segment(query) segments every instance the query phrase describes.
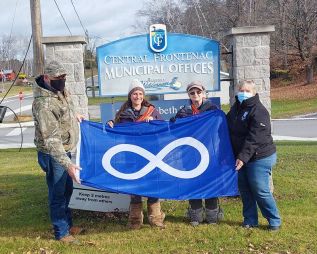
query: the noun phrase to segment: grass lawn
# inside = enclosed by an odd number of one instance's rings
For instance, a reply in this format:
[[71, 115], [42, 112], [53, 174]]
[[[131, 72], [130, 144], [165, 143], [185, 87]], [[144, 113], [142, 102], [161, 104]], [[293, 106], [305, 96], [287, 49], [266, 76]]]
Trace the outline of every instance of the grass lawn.
[[126, 99], [126, 97], [116, 97], [114, 101], [112, 98], [100, 97], [88, 97], [88, 105], [98, 105], [102, 103], [108, 103], [121, 101], [125, 101]]
[[248, 230], [240, 227], [242, 221], [241, 210], [241, 202], [239, 198], [222, 199], [221, 203], [225, 211], [225, 220], [218, 225], [202, 225], [196, 228], [191, 227], [184, 218], [184, 213], [188, 202], [167, 201], [163, 202], [163, 209], [167, 215], [166, 220], [167, 228], [163, 230], [153, 229], [146, 223], [140, 231], [128, 231], [125, 226], [127, 220], [126, 216], [118, 216], [101, 213], [78, 211], [74, 212], [74, 221], [87, 229], [87, 234], [77, 237], [83, 242], [83, 246], [75, 246], [65, 245], [53, 240], [48, 214], [47, 203], [47, 191], [44, 174], [36, 163], [36, 153], [34, 149], [25, 149], [20, 152], [16, 150], [1, 150], [0, 160], [1, 164], [0, 171], [0, 253], [202, 253], [317, 253], [317, 243], [316, 239], [317, 225], [317, 142], [279, 142], [277, 146], [278, 150], [278, 163], [274, 171], [275, 195], [283, 222], [282, 229], [278, 232], [270, 232], [265, 229], [266, 221], [261, 217], [260, 222], [261, 228]]
[[272, 100], [272, 118], [288, 118], [295, 115], [298, 115], [310, 113], [316, 113], [317, 111], [317, 97], [313, 98], [304, 100], [290, 100], [292, 99], [284, 100]]

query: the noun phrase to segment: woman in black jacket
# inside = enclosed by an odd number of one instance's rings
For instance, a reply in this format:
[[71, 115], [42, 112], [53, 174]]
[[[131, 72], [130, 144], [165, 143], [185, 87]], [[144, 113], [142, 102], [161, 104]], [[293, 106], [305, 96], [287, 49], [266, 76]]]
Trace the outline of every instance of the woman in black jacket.
[[[217, 107], [210, 102], [206, 97], [206, 93], [205, 88], [200, 81], [195, 81], [190, 83], [187, 87], [187, 91], [189, 98], [189, 105], [184, 106], [177, 112], [176, 116], [170, 120], [175, 122], [176, 118], [181, 118], [201, 113], [203, 112], [217, 109]], [[211, 198], [205, 199], [205, 216], [207, 223], [216, 223], [224, 218], [223, 211], [219, 206], [219, 201], [217, 197], [215, 198]], [[204, 220], [204, 210], [203, 208], [202, 199], [194, 199], [189, 201], [188, 216], [190, 220], [191, 225], [196, 226]]]
[[252, 81], [244, 81], [240, 86], [235, 102], [227, 115], [229, 130], [234, 153], [236, 158], [236, 170], [238, 170], [238, 185], [243, 205], [243, 215], [244, 219], [243, 226], [249, 228], [258, 226], [258, 219], [257, 206], [259, 207], [263, 215], [268, 221], [270, 230], [279, 230], [281, 221], [275, 200], [270, 190], [270, 177], [272, 169], [276, 162], [276, 150], [271, 133], [270, 115], [259, 99], [259, 95], [255, 92], [255, 83]]

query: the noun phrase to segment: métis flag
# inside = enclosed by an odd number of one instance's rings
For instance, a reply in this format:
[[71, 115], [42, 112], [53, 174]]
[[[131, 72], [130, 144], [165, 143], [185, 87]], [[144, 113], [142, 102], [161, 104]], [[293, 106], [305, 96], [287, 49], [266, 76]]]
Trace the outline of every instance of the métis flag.
[[156, 121], [133, 123], [116, 124], [113, 129], [100, 123], [85, 121], [81, 122], [81, 136], [78, 147], [77, 161], [82, 169], [80, 173], [81, 184], [107, 191], [151, 197], [181, 200], [206, 198], [238, 195], [237, 180], [237, 174], [235, 170], [235, 162], [231, 146], [225, 114], [220, 110], [215, 110], [176, 120], [176, 122]]

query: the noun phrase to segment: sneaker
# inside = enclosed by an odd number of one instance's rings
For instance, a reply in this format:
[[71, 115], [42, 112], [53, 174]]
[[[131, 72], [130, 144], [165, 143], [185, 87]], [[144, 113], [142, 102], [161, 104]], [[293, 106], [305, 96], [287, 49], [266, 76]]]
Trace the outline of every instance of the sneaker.
[[71, 235], [66, 235], [68, 236], [65, 236], [58, 240], [64, 243], [70, 244], [79, 245], [81, 244], [79, 240], [75, 238]]
[[218, 207], [218, 208], [211, 210], [212, 209], [207, 209], [205, 210], [206, 214], [206, 222], [209, 224], [215, 224], [224, 219], [224, 213], [222, 209], [223, 208]]
[[70, 234], [73, 235], [78, 235], [84, 233], [85, 230], [83, 228], [75, 226], [72, 226], [69, 231]]
[[191, 225], [194, 226], [194, 227], [200, 225], [198, 224], [203, 222], [203, 208], [197, 209], [193, 210], [195, 209], [188, 208], [187, 213], [187, 217], [189, 218], [190, 222]]

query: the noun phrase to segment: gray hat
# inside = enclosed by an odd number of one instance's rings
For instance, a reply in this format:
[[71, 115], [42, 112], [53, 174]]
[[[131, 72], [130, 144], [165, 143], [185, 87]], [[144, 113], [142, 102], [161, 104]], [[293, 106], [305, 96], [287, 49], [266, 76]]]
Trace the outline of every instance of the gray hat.
[[59, 62], [55, 61], [50, 61], [45, 67], [44, 73], [52, 77], [58, 77], [64, 75], [66, 75], [66, 71], [62, 65]]
[[196, 88], [202, 91], [205, 91], [205, 88], [200, 81], [194, 81], [189, 84], [187, 86], [186, 90], [187, 92], [194, 88]]

